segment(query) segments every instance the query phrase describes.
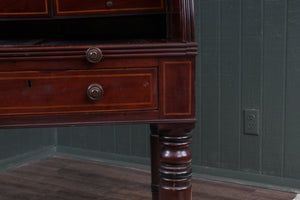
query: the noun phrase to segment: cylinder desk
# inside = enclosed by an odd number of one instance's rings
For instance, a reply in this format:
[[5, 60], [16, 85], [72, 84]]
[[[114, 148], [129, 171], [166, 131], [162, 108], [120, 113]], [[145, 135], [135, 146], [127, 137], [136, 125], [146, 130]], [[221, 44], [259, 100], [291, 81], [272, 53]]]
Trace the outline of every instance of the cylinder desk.
[[152, 190], [153, 200], [191, 200], [191, 180], [192, 168], [191, 163], [192, 155], [189, 147], [192, 141], [191, 132], [196, 121], [195, 116], [194, 82], [195, 78], [195, 58], [197, 51], [194, 33], [194, 17], [193, 0], [32, 0], [20, 0], [16, 1], [0, 0], [0, 128], [10, 128], [76, 126], [149, 123], [151, 130]]

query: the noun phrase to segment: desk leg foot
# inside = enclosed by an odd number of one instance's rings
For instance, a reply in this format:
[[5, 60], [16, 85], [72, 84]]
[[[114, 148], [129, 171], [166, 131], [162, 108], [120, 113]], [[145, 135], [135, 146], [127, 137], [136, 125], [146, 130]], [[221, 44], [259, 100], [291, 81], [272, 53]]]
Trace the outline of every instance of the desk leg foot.
[[191, 162], [192, 158], [192, 154], [190, 149], [190, 145], [192, 141], [192, 136], [191, 132], [194, 127], [194, 124], [158, 124], [155, 129], [154, 129], [152, 124], [152, 128], [158, 133], [160, 142], [160, 155], [159, 172], [160, 176], [158, 198], [160, 200], [192, 200], [191, 189], [192, 166]]

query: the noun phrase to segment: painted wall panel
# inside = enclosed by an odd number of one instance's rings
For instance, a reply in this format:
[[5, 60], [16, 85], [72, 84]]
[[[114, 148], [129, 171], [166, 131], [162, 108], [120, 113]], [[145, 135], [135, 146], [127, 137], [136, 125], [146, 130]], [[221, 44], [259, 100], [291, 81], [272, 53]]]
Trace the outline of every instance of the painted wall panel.
[[[242, 1], [242, 6], [241, 10], [242, 14], [241, 18], [242, 20], [242, 50], [241, 57], [242, 61], [241, 66], [242, 74], [241, 72], [242, 102], [242, 106], [243, 110], [248, 109], [256, 109], [261, 110], [261, 88], [262, 66], [262, 49], [263, 45], [262, 36], [262, 0], [251, 0], [249, 1]], [[260, 134], [257, 136], [241, 134], [241, 138], [240, 159], [240, 163], [241, 169], [246, 171], [253, 172], [258, 172], [261, 170], [260, 167], [260, 149]], [[241, 113], [241, 117], [244, 115]]]
[[[196, 152], [193, 155], [193, 162], [196, 163], [201, 163], [201, 157], [202, 153], [201, 152], [201, 148], [199, 148], [199, 144], [201, 144], [202, 138], [202, 133], [201, 129], [202, 123], [201, 117], [202, 103], [201, 98], [202, 88], [201, 90], [202, 85], [201, 72], [202, 68], [199, 66], [203, 66], [199, 64], [198, 64], [195, 70], [197, 83], [196, 84], [196, 89], [195, 93], [197, 101], [195, 102], [196, 106], [196, 114], [198, 121], [194, 130], [194, 133], [198, 133], [193, 135], [193, 143], [191, 147], [192, 152]], [[201, 12], [195, 12], [195, 30], [197, 34], [196, 40], [199, 44], [202, 43], [201, 40], [201, 29], [202, 31], [201, 25], [202, 21], [200, 20], [202, 19]], [[201, 5], [200, 6], [201, 1], [195, 1], [194, 4], [195, 7], [195, 11], [200, 11]], [[196, 63], [201, 63], [201, 56], [197, 56], [196, 59]], [[200, 46], [198, 47], [201, 48]]]
[[6, 159], [20, 155], [22, 155], [26, 153], [31, 152], [51, 146], [55, 145], [55, 138], [56, 130], [55, 128], [51, 128], [47, 129], [45, 128], [43, 129], [25, 129], [27, 130], [22, 129], [0, 130], [0, 160], [2, 160]]
[[216, 0], [205, 0], [200, 4], [201, 22], [201, 41], [200, 50], [205, 56], [201, 56], [201, 104], [202, 102], [201, 111], [201, 130], [202, 138], [205, 138], [199, 145], [201, 152], [202, 163], [208, 166], [219, 166], [220, 154], [220, 121], [219, 117], [220, 111], [220, 44], [220, 1]]
[[300, 179], [300, 150], [299, 146], [300, 142], [300, 104], [300, 91], [299, 93], [300, 85], [300, 20], [300, 1], [294, 0], [288, 0], [288, 21], [287, 60], [287, 65], [286, 106], [286, 112], [285, 145], [285, 157], [284, 174], [285, 176]]
[[286, 63], [286, 31], [287, 26], [286, 22], [287, 18], [287, 0], [279, 0], [275, 1], [264, 1], [264, 25], [263, 29], [264, 33], [264, 48], [263, 53], [264, 57], [263, 64], [263, 90], [264, 96], [262, 109], [263, 113], [262, 120], [263, 127], [262, 144], [262, 161], [263, 169], [262, 173], [264, 174], [276, 176], [281, 176], [282, 172], [284, 155], [284, 141], [285, 113]]
[[221, 36], [220, 47], [220, 96], [220, 129], [221, 133], [220, 146], [220, 167], [231, 169], [239, 169], [240, 157], [240, 143], [241, 117], [241, 77], [240, 79], [241, 71], [241, 38], [241, 2], [234, 0], [230, 0], [228, 1], [221, 1], [221, 13], [220, 32]]

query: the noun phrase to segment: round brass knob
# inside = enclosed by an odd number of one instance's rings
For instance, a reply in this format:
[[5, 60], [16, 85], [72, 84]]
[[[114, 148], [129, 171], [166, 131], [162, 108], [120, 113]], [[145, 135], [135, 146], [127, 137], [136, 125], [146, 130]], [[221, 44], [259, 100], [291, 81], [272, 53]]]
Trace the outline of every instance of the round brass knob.
[[103, 96], [104, 92], [104, 91], [101, 85], [94, 83], [96, 84], [93, 84], [89, 85], [88, 90], [87, 88], [87, 93], [88, 97], [92, 100], [98, 100]]
[[91, 63], [99, 63], [102, 59], [103, 55], [101, 50], [97, 47], [93, 47], [89, 48], [86, 52], [86, 56], [87, 60]]
[[111, 9], [113, 6], [113, 1], [112, 0], [108, 0], [106, 3], [106, 7], [109, 9]]

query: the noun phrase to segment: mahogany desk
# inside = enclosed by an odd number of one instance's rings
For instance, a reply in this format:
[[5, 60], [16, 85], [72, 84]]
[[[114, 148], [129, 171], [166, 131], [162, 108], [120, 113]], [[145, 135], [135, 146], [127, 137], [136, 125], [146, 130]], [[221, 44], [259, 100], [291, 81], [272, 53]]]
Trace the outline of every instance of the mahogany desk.
[[0, 0], [0, 23], [2, 29], [0, 35], [0, 128], [10, 128], [75, 126], [146, 123], [151, 126], [152, 180], [153, 200], [191, 200], [191, 163], [192, 155], [189, 147], [192, 141], [191, 132], [196, 121], [195, 116], [194, 82], [195, 78], [195, 57], [197, 53], [197, 45], [194, 41], [194, 23], [193, 0], [30, 0], [22, 0], [14, 1]]

